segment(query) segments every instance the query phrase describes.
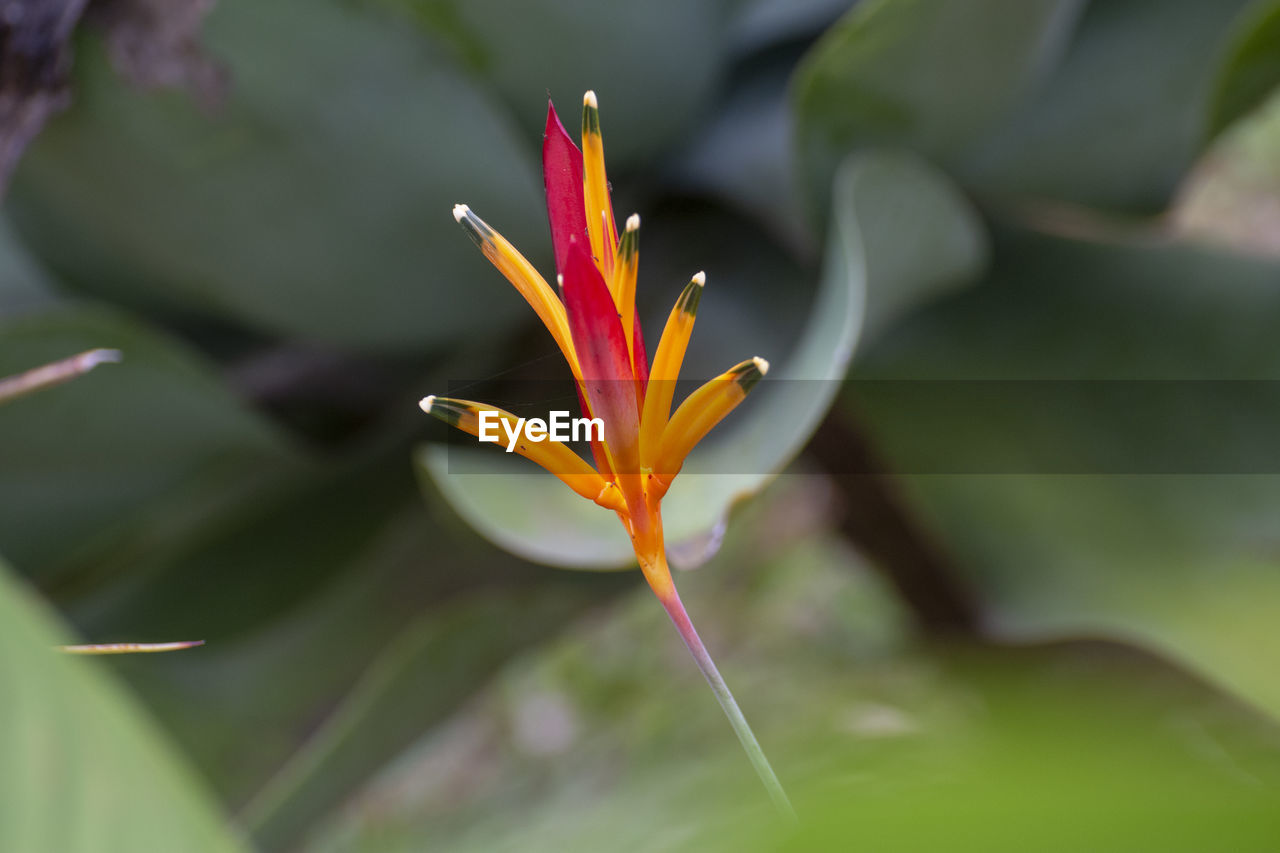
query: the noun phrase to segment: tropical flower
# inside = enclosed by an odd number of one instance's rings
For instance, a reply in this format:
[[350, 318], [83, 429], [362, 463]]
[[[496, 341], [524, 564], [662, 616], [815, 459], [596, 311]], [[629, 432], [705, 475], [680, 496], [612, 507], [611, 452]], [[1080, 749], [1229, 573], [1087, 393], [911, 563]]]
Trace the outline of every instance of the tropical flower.
[[[526, 258], [463, 203], [454, 207], [454, 216], [486, 256], [530, 304], [566, 358], [574, 377], [584, 417], [600, 419], [602, 428], [591, 442], [593, 466], [562, 442], [550, 440], [512, 441], [511, 449], [544, 467], [580, 496], [616, 513], [629, 535], [641, 571], [670, 616], [726, 712], [755, 767], [779, 808], [790, 815], [790, 804], [737, 705], [689, 619], [672, 580], [664, 546], [661, 502], [692, 448], [741, 401], [768, 370], [768, 362], [758, 357], [743, 361], [693, 392], [672, 414], [673, 395], [705, 282], [705, 274], [696, 273], [677, 299], [650, 363], [635, 306], [640, 218], [630, 215], [619, 235], [609, 195], [596, 95], [588, 91], [584, 97], [581, 150], [574, 144], [549, 103], [543, 146], [544, 179], [557, 274], [558, 295]], [[479, 438], [486, 423], [500, 422], [516, 436], [522, 421], [505, 410], [468, 400], [429, 396], [420, 401], [423, 410]]]

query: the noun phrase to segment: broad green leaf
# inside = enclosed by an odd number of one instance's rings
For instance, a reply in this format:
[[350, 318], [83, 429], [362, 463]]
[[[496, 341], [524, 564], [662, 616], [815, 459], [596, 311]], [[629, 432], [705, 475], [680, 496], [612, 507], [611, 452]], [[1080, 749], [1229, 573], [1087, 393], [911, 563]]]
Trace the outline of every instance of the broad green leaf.
[[797, 118], [797, 151], [810, 188], [821, 202], [834, 167], [852, 150], [881, 145], [904, 146], [950, 164], [992, 128], [1056, 60], [1068, 36], [1081, 4], [1076, 0], [981, 0], [959, 4], [942, 0], [877, 0], [858, 4], [813, 47], [795, 74], [794, 103]]
[[[808, 322], [791, 354], [773, 360], [775, 367], [749, 398], [735, 422], [727, 422], [692, 455], [663, 504], [666, 533], [677, 561], [694, 566], [713, 552], [731, 506], [759, 490], [798, 453], [829, 407], [865, 324], [874, 328], [893, 315], [973, 276], [984, 262], [985, 242], [982, 230], [970, 208], [943, 177], [912, 157], [881, 152], [851, 159], [837, 178], [832, 227], [821, 285]], [[583, 500], [524, 460], [486, 448], [437, 447], [421, 448], [416, 461], [454, 507], [476, 529], [505, 548], [534, 561], [575, 568], [623, 568], [633, 563], [629, 542], [616, 517]], [[710, 312], [700, 310], [700, 331], [713, 321]], [[726, 362], [752, 355], [734, 353]]]
[[[1280, 353], [1273, 327], [1280, 305], [1275, 265], [1183, 244], [1096, 243], [1014, 231], [997, 242], [991, 279], [913, 317], [866, 354], [857, 377], [892, 381], [851, 386], [851, 399], [928, 527], [939, 533], [989, 607], [993, 627], [1008, 637], [1040, 637], [1082, 632], [1135, 640], [1168, 653], [1273, 714], [1280, 713], [1280, 677], [1266, 663], [1280, 653], [1273, 625], [1280, 580], [1272, 549], [1280, 491], [1273, 432], [1280, 406], [1271, 384], [1280, 373]], [[940, 380], [945, 397], [896, 396], [876, 389], [921, 387], [920, 380]], [[1023, 380], [1023, 385], [981, 387], [970, 380]], [[1115, 384], [1115, 380], [1151, 380], [1143, 384]], [[1079, 386], [1063, 385], [1063, 379], [1088, 380]]]
[[498, 0], [378, 0], [385, 5], [402, 7], [478, 78], [491, 87], [523, 125], [530, 141], [542, 139], [547, 95], [553, 96], [563, 121], [576, 139], [583, 93], [593, 89], [599, 97], [606, 152], [613, 175], [629, 166], [653, 161], [655, 154], [672, 144], [707, 111], [724, 58], [724, 17], [719, 0], [650, 0], [644, 3], [600, 3], [593, 0], [523, 0], [517, 4]]
[[386, 13], [332, 0], [263, 3], [229, 0], [215, 5], [204, 27], [208, 51], [226, 65], [230, 88], [226, 104], [205, 110], [184, 94], [134, 91], [110, 68], [101, 45], [89, 39], [78, 49], [73, 107], [52, 121], [31, 147], [14, 179], [9, 210], [26, 242], [70, 287], [149, 309], [211, 313], [272, 332], [372, 349], [431, 347], [518, 317], [520, 305], [498, 306], [471, 297], [462, 283], [484, 271], [485, 263], [449, 216], [454, 203], [465, 201], [527, 252], [546, 234], [535, 143], [520, 136], [500, 106], [454, 66], [446, 54]]
[[0, 408], [0, 549], [43, 584], [63, 585], [65, 594], [83, 594], [137, 556], [213, 513], [231, 508], [256, 491], [304, 468], [301, 460], [267, 422], [246, 409], [207, 364], [177, 343], [119, 314], [76, 306], [31, 314], [0, 324], [0, 375], [9, 375], [100, 346], [120, 350], [124, 361], [102, 366], [72, 382], [22, 397]]
[[1233, 34], [1227, 57], [1220, 66], [1208, 112], [1206, 127], [1208, 137], [1214, 137], [1265, 102], [1280, 84], [1280, 4], [1269, 0], [1252, 6], [1240, 19]]
[[1214, 80], [1241, 15], [1251, 0], [1170, 3], [1163, 0], [1102, 0], [1089, 4], [1057, 69], [1011, 116], [970, 151], [958, 169], [965, 181], [997, 193], [1070, 201], [1125, 212], [1147, 213], [1162, 210], [1203, 145]]
[[0, 848], [9, 851], [57, 851], [61, 853], [230, 853], [244, 849], [190, 770], [182, 764], [157, 728], [101, 670], [101, 661], [58, 654], [51, 647], [67, 639], [45, 607], [0, 565], [0, 679], [6, 686], [0, 704], [0, 754], [5, 764], [0, 789]]

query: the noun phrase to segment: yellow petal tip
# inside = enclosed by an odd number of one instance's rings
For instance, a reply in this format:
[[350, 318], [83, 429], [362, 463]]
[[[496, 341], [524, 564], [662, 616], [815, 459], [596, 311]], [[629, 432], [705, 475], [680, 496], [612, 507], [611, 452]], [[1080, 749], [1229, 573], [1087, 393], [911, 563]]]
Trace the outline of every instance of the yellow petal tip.
[[420, 408], [426, 413], [430, 414], [434, 403], [436, 399], [436, 395], [429, 395], [429, 396], [422, 398], [419, 403]]

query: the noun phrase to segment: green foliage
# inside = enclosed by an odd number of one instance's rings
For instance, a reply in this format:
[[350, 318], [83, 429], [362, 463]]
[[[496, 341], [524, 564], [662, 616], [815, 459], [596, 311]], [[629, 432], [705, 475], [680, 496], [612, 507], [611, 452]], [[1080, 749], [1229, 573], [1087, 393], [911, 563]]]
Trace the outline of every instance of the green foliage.
[[1081, 4], [1075, 0], [992, 0], [963, 4], [924, 0], [860, 3], [819, 41], [796, 74], [795, 95], [800, 154], [814, 189], [826, 188], [837, 162], [848, 150], [867, 145], [901, 145], [952, 164], [1005, 114], [1046, 66], [1054, 64]]
[[230, 853], [244, 849], [222, 823], [190, 769], [184, 766], [148, 717], [102, 672], [98, 661], [58, 655], [51, 646], [66, 639], [45, 607], [0, 565], [0, 676], [6, 686], [4, 702], [0, 702], [0, 752], [5, 758], [5, 771], [0, 789], [0, 848], [17, 851], [64, 851], [68, 853], [131, 853], [144, 850], [181, 850], [196, 853]]
[[[957, 380], [945, 395], [894, 394], [873, 383], [852, 385], [849, 398], [873, 429], [892, 465], [908, 474], [960, 471], [951, 477], [905, 477], [903, 484], [933, 527], [942, 533], [991, 602], [998, 627], [1011, 636], [1057, 636], [1088, 631], [1137, 639], [1188, 662], [1273, 713], [1280, 713], [1280, 686], [1263, 662], [1279, 649], [1269, 627], [1279, 576], [1263, 557], [1280, 502], [1270, 425], [1280, 413], [1269, 387], [1239, 380], [1269, 380], [1280, 367], [1270, 320], [1280, 309], [1274, 265], [1189, 246], [1110, 245], [1015, 230], [1002, 236], [991, 278], [915, 317], [881, 346], [866, 353], [855, 379]], [[1108, 393], [1102, 380], [1130, 380]], [[1022, 384], [986, 385], [975, 380], [1016, 380]], [[1095, 381], [1062, 388], [1061, 378]], [[991, 468], [1010, 458], [1024, 467]], [[1013, 471], [1002, 478], [969, 472]]]
[[[124, 361], [0, 407], [0, 551], [22, 577], [0, 576], [0, 752], [8, 770], [0, 817], [3, 850], [236, 851], [238, 825], [265, 851], [526, 850], [1271, 849], [1280, 779], [1275, 474], [1277, 264], [1280, 145], [1275, 3], [1132, 0], [915, 0], [602, 3], [433, 0], [224, 0], [204, 22], [203, 48], [227, 70], [226, 102], [214, 108], [178, 91], [137, 89], [117, 73], [120, 45], [84, 27], [76, 38], [71, 105], [36, 138], [14, 174], [0, 244], [0, 377], [99, 346], [121, 349]], [[711, 435], [663, 505], [674, 561], [682, 595], [797, 804], [801, 825], [778, 825], [705, 685], [637, 574], [548, 571], [631, 565], [622, 526], [530, 464], [485, 447], [440, 449], [446, 433], [414, 404], [456, 382], [538, 373], [561, 358], [553, 343], [447, 214], [465, 201], [550, 275], [538, 149], [548, 92], [572, 129], [584, 89], [598, 91], [616, 211], [643, 215], [639, 309], [651, 337], [692, 272], [708, 277], [684, 376], [702, 379], [754, 354], [774, 365], [746, 405]], [[941, 634], [909, 590], [947, 591], [912, 560], [923, 553], [951, 569], [981, 618], [968, 636]], [[191, 652], [87, 661], [54, 655], [53, 608], [87, 641], [207, 639]], [[866, 478], [852, 447], [804, 451], [824, 417], [836, 436], [856, 435], [885, 474]]]

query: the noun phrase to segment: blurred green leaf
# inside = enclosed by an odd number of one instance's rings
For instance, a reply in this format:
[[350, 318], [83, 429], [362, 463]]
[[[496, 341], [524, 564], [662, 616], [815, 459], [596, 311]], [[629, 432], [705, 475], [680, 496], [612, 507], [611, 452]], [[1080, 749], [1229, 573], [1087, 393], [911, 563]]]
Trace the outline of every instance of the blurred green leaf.
[[[945, 541], [989, 606], [993, 627], [1007, 636], [1054, 636], [1081, 631], [1141, 641], [1196, 666], [1199, 672], [1273, 713], [1280, 713], [1280, 678], [1267, 662], [1280, 653], [1273, 625], [1280, 586], [1274, 529], [1280, 498], [1272, 425], [1280, 418], [1280, 397], [1262, 387], [1232, 380], [1273, 381], [1280, 373], [1280, 354], [1273, 328], [1280, 306], [1275, 265], [1184, 244], [1095, 243], [1030, 232], [1005, 231], [998, 243], [991, 279], [909, 319], [867, 353], [854, 377], [893, 381], [899, 389], [930, 378], [954, 390], [928, 409], [876, 393], [877, 383], [852, 386], [850, 399], [903, 484], [913, 506]], [[1025, 380], [1046, 404], [1016, 394], [984, 393], [971, 380]], [[1135, 412], [1132, 387], [1108, 382], [1142, 379], [1165, 394]], [[1065, 379], [1092, 380], [1090, 396], [1072, 398], [1054, 382]], [[997, 469], [981, 467], [990, 454], [1007, 464]], [[927, 460], [957, 466], [949, 477]], [[1171, 380], [1203, 380], [1194, 387]]]
[[[837, 178], [833, 224], [821, 287], [796, 350], [775, 362], [775, 367], [743, 406], [743, 412], [695, 451], [663, 503], [665, 532], [677, 562], [695, 566], [713, 553], [732, 505], [758, 491], [799, 452], [830, 406], [866, 319], [876, 326], [894, 313], [975, 276], [985, 259], [983, 231], [969, 207], [942, 176], [910, 156], [882, 153], [851, 159]], [[623, 568], [634, 564], [629, 540], [614, 516], [574, 495], [557, 480], [532, 468], [531, 463], [483, 448], [425, 447], [417, 455], [418, 465], [470, 525], [498, 544], [528, 559], [569, 568]]]
[[1170, 222], [1177, 233], [1197, 240], [1273, 257], [1280, 255], [1280, 215], [1276, 202], [1280, 195], [1280, 88], [1257, 107], [1219, 134], [1182, 187], [1176, 205], [1171, 211]]
[[456, 600], [414, 622], [370, 663], [360, 680], [315, 733], [250, 803], [243, 818], [259, 841], [273, 849], [291, 842], [310, 824], [322, 816], [423, 731], [451, 715], [486, 682], [501, 663], [559, 629], [589, 598], [570, 588], [554, 586], [540, 591], [487, 592]]
[[1079, 0], [983, 0], [959, 4], [943, 0], [882, 0], [859, 3], [821, 38], [795, 72], [794, 103], [797, 119], [797, 152], [810, 190], [825, 188], [836, 165], [853, 150], [878, 145], [903, 146], [950, 164], [991, 129], [1054, 63], [1065, 44], [1080, 5]]
[[0, 681], [7, 686], [0, 704], [0, 752], [6, 765], [0, 790], [0, 848], [13, 851], [57, 851], [61, 853], [197, 853], [245, 849], [227, 829], [191, 771], [182, 765], [148, 719], [99, 670], [99, 661], [58, 654], [51, 647], [66, 640], [46, 610], [0, 566]]
[[[647, 590], [567, 625], [564, 635], [506, 666], [496, 685], [385, 768], [345, 808], [311, 833], [308, 850], [384, 853], [439, 847], [455, 850], [832, 850], [860, 846], [902, 850], [1141, 849], [1154, 838], [1159, 849], [1193, 851], [1218, 845], [1261, 852], [1270, 846], [1280, 764], [1276, 730], [1154, 658], [1102, 643], [1010, 650], [985, 647], [924, 655], [908, 633], [892, 595], [839, 542], [812, 530], [788, 530], [764, 510], [743, 538], [724, 550], [713, 569], [680, 577], [683, 596], [791, 792], [802, 819], [798, 827], [778, 822], [678, 639]], [[791, 506], [812, 484], [798, 481], [774, 506]]]
[[[707, 111], [724, 59], [724, 14], [720, 0], [650, 0], [644, 3], [600, 3], [593, 0], [526, 0], [517, 4], [496, 0], [378, 0], [383, 4], [403, 7], [495, 92], [522, 123], [530, 140], [540, 140], [545, 124], [546, 97], [554, 97], [564, 123], [576, 139], [583, 93], [593, 89], [599, 97], [608, 160], [613, 173], [648, 162], [677, 139]], [[468, 154], [470, 162], [486, 162], [480, 153]]]
[[386, 15], [333, 0], [263, 3], [229, 0], [215, 6], [204, 27], [208, 50], [227, 65], [231, 83], [229, 101], [214, 111], [203, 110], [184, 94], [135, 92], [111, 70], [100, 44], [87, 40], [77, 53], [75, 106], [51, 122], [32, 146], [14, 179], [9, 209], [25, 241], [63, 280], [81, 290], [150, 309], [217, 314], [267, 331], [373, 349], [431, 347], [511, 320], [520, 308], [459, 297], [459, 285], [483, 271], [486, 264], [450, 219], [451, 205], [464, 200], [527, 252], [546, 240], [535, 145], [518, 135], [503, 109], [427, 42]]
[[1238, 19], [1251, 0], [1170, 3], [1159, 0], [1103, 0], [1089, 4], [1061, 61], [1032, 97], [968, 154], [958, 171], [966, 181], [998, 193], [1058, 199], [1125, 212], [1147, 213], [1162, 210], [1204, 143], [1213, 85]]
[[733, 12], [730, 28], [730, 40], [735, 52], [740, 55], [766, 50], [788, 41], [805, 39], [822, 31], [848, 10], [855, 0], [730, 0], [729, 4]]
[[23, 397], [0, 410], [0, 548], [42, 584], [59, 584], [67, 594], [85, 591], [136, 555], [279, 480], [305, 470], [303, 462], [271, 425], [245, 408], [205, 363], [174, 341], [116, 313], [86, 308], [61, 308], [12, 320], [0, 328], [6, 346], [0, 352], [0, 375], [11, 374], [99, 346], [121, 350], [124, 362], [103, 366], [73, 382]]
[[7, 219], [0, 219], [0, 319], [8, 317], [49, 304], [54, 300], [52, 282], [13, 233]]
[[[814, 241], [804, 214], [795, 178], [794, 135], [790, 112], [789, 85], [794, 67], [794, 57], [769, 55], [746, 64], [733, 78], [731, 88], [720, 98], [720, 105], [667, 171], [668, 182], [683, 192], [718, 197], [753, 215], [784, 243], [802, 253], [812, 253]], [[645, 244], [647, 256], [649, 239], [646, 231]]]
[[1239, 19], [1216, 79], [1207, 119], [1207, 136], [1212, 138], [1261, 105], [1280, 86], [1280, 3], [1267, 1], [1253, 5]]
[[1157, 0], [1107, 0], [1083, 5], [1073, 1], [1025, 3], [997, 0], [959, 5], [931, 0], [884, 0], [857, 6], [815, 46], [797, 74], [795, 89], [799, 157], [812, 186], [819, 186], [839, 157], [854, 148], [885, 143], [906, 145], [943, 163], [966, 183], [997, 194], [1051, 198], [1126, 212], [1147, 213], [1162, 209], [1212, 131], [1247, 104], [1255, 104], [1268, 79], [1269, 18], [1246, 9], [1250, 0], [1225, 0], [1219, 3], [1164, 3]]

